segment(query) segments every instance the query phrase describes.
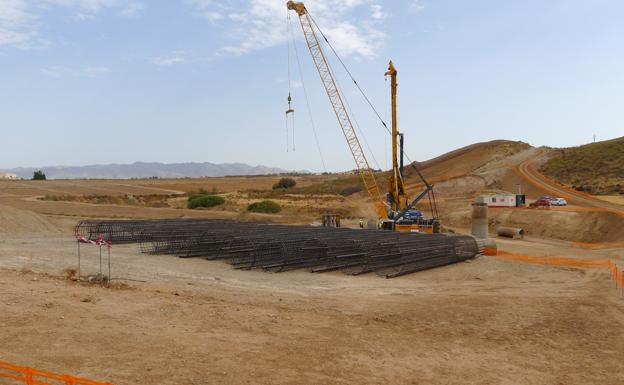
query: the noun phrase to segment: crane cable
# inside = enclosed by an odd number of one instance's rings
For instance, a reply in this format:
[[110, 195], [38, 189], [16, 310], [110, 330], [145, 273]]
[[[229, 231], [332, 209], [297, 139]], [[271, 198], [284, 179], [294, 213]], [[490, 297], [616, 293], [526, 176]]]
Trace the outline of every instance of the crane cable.
[[[291, 119], [292, 133], [292, 147], [293, 153], [295, 150], [295, 118], [294, 109], [292, 109], [291, 104], [292, 99], [291, 96], [292, 87], [291, 72], [291, 54], [290, 43], [288, 46], [288, 60], [287, 58], [288, 64], [288, 109], [285, 116], [286, 122], [286, 152], [289, 152], [289, 147], [290, 143], [289, 138], [289, 129], [290, 131], [289, 122], [289, 115], [292, 115]], [[290, 23], [290, 15], [291, 14], [287, 13], [287, 18]]]
[[[378, 169], [381, 169], [381, 167], [375, 156], [363, 130], [361, 128], [354, 113], [353, 112], [347, 99], [343, 97], [343, 101], [347, 108], [351, 117], [352, 117], [355, 124], [355, 128], [362, 138], [374, 162]], [[310, 18], [329, 46], [343, 66], [346, 69], [345, 65], [340, 58], [312, 17], [308, 12]], [[345, 94], [341, 87], [337, 77], [335, 75], [331, 66], [328, 67], [332, 74], [335, 82], [340, 94], [345, 95]], [[347, 70], [349, 75], [366, 99], [371, 107], [374, 109], [371, 102], [370, 102], [349, 71]], [[384, 125], [386, 124], [381, 120]]]
[[[290, 61], [291, 57], [290, 46], [289, 44], [287, 52], [288, 56], [287, 62], [288, 61], [287, 69], [288, 75], [288, 92], [289, 96], [288, 99], [290, 99], [291, 91], [291, 65]], [[289, 148], [289, 140], [288, 135], [289, 131], [288, 122], [288, 112], [286, 112], [286, 117], [285, 115], [286, 121], [286, 152], [288, 152]]]
[[[303, 75], [302, 67], [297, 48], [293, 29], [292, 24], [292, 20], [288, 11], [287, 16], [288, 27], [291, 37], [296, 59], [298, 66], [300, 78], [303, 90], [311, 126], [312, 128], [316, 146], [321, 160], [324, 172], [328, 173], [326, 164], [321, 148], [317, 133], [316, 127], [313, 116], [308, 95], [304, 80]], [[290, 41], [288, 44], [290, 53]], [[290, 77], [290, 71], [289, 74]]]
[[[359, 133], [363, 140], [373, 160], [377, 167], [377, 169], [381, 169], [381, 167], [375, 156], [363, 130], [362, 130], [356, 117], [347, 99], [348, 98], [342, 98], [349, 112], [351, 118], [352, 117], [354, 124], [355, 122], [355, 127]], [[338, 80], [334, 75], [335, 80], [337, 87], [339, 90], [340, 94], [345, 95], [344, 91], [342, 89]]]
[[[306, 12], [333, 53], [339, 61], [341, 65], [355, 85], [361, 94], [375, 114], [383, 126], [390, 135], [392, 134], [386, 123], [363, 90], [358, 83], [344, 62], [331, 44], [326, 36], [320, 28], [316, 21], [309, 12]], [[410, 163], [411, 166], [416, 172], [427, 187], [431, 186], [414, 163], [404, 151], [403, 153]], [[431, 195], [433, 195], [433, 204], [432, 213], [436, 213], [435, 217], [437, 218], [437, 206], [435, 200], [435, 195], [431, 191], [430, 200], [431, 202]]]
[[308, 11], [308, 15], [319, 32], [332, 51], [339, 61], [341, 65], [349, 76], [370, 107], [374, 112], [381, 123], [391, 135], [391, 132], [387, 125], [378, 112], [372, 103], [349, 70], [346, 65], [338, 54], [316, 22], [316, 21]]

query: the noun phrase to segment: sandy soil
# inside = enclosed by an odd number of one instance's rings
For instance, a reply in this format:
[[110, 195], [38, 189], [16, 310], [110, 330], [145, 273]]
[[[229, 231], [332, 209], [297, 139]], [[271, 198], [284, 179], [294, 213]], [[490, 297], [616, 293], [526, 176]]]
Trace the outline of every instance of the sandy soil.
[[[40, 234], [18, 231], [0, 236], [0, 359], [121, 384], [316, 384], [323, 383], [394, 384], [623, 384], [621, 358], [624, 354], [624, 298], [618, 295], [605, 269], [569, 269], [518, 263], [489, 257], [391, 280], [374, 276], [350, 277], [339, 274], [312, 274], [302, 271], [274, 274], [233, 270], [227, 263], [140, 254], [134, 245], [113, 248], [112, 276], [132, 279], [126, 289], [107, 289], [62, 279], [62, 270], [76, 266], [76, 245], [71, 237], [47, 231]], [[624, 249], [594, 250], [574, 249], [561, 242], [530, 239], [523, 241], [501, 241], [501, 247], [512, 251], [589, 258], [624, 256]], [[99, 270], [97, 249], [83, 247], [83, 273]], [[46, 223], [68, 230], [73, 220], [45, 218]]]
[[[211, 188], [234, 194], [244, 189], [269, 189], [277, 177], [252, 178], [209, 178], [194, 180], [0, 182], [0, 360], [112, 382], [116, 384], [435, 384], [538, 384], [542, 385], [623, 384], [622, 358], [624, 354], [624, 297], [616, 290], [607, 270], [546, 266], [488, 257], [390, 280], [371, 275], [356, 277], [296, 271], [279, 274], [239, 271], [222, 262], [142, 255], [135, 246], [113, 246], [112, 275], [122, 287], [109, 289], [67, 280], [63, 271], [77, 267], [76, 244], [71, 235], [74, 224], [82, 217], [131, 218], [164, 218], [187, 217], [242, 218], [238, 211], [155, 208], [37, 200], [39, 196], [70, 194], [170, 194]], [[522, 241], [498, 239], [499, 249], [528, 256], [555, 256], [595, 261], [610, 259], [624, 266], [624, 218], [615, 202], [579, 197], [572, 207], [549, 210], [491, 210], [491, 231], [499, 224], [525, 227], [529, 235]], [[509, 157], [490, 144], [480, 144], [429, 162], [426, 168], [438, 188], [443, 223], [463, 233], [469, 228], [470, 202], [490, 185], [514, 191], [520, 182], [531, 198], [561, 187], [548, 185], [526, 167], [539, 152], [531, 148]], [[308, 221], [315, 216], [299, 201], [280, 215], [244, 217], [289, 222]], [[372, 207], [362, 194], [356, 194], [339, 203], [366, 218]], [[91, 274], [99, 271], [98, 249], [83, 246], [82, 273]], [[321, 181], [314, 177], [299, 179], [299, 186]], [[411, 193], [421, 188], [412, 180]]]

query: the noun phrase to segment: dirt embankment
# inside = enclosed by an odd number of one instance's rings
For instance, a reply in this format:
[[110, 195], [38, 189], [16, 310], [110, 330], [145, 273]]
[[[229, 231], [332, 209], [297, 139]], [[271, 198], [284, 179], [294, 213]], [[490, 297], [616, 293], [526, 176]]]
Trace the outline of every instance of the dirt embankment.
[[500, 225], [523, 228], [528, 235], [578, 242], [594, 243], [599, 242], [616, 242], [624, 240], [624, 232], [623, 219], [616, 214], [608, 212], [598, 212], [594, 211], [582, 212], [547, 210], [515, 210], [495, 209], [490, 211], [490, 225], [493, 230]]
[[575, 189], [593, 194], [624, 194], [624, 137], [616, 139], [593, 143], [577, 147], [552, 150], [552, 156], [541, 166], [540, 171], [546, 175]]
[[[622, 242], [624, 238], [623, 218], [611, 212], [599, 211], [574, 211], [563, 209], [541, 210], [519, 209], [509, 209], [495, 208], [488, 211], [490, 233], [494, 235], [497, 226], [505, 226], [523, 228], [528, 236], [594, 244], [602, 242]], [[446, 225], [452, 228], [469, 229], [471, 225], [471, 209], [462, 207], [444, 214], [443, 221]]]
[[[427, 166], [423, 172], [434, 182], [442, 220], [448, 227], [469, 228], [471, 215], [470, 204], [475, 198], [483, 193], [499, 191], [516, 192], [519, 188], [532, 200], [541, 195], [562, 196], [575, 206], [564, 208], [555, 207], [551, 210], [490, 209], [490, 227], [493, 232], [498, 225], [521, 227], [533, 236], [585, 243], [616, 242], [624, 240], [624, 207], [613, 202], [601, 201], [592, 196], [562, 186], [540, 174], [537, 170], [551, 150], [542, 148], [526, 148], [513, 142], [496, 141], [469, 146], [422, 164]], [[423, 185], [412, 185], [412, 191], [417, 191]], [[446, 179], [445, 175], [455, 175]], [[420, 207], [425, 210], [426, 203]], [[457, 176], [461, 172], [466, 174]]]

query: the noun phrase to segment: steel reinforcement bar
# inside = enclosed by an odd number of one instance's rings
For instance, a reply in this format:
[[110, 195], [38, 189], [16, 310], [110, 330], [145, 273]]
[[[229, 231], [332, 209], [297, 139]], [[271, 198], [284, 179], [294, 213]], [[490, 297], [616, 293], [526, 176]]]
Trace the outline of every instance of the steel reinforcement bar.
[[472, 258], [480, 253], [480, 247], [474, 237], [437, 234], [402, 233], [379, 230], [311, 227], [313, 226], [294, 226], [222, 220], [177, 220], [122, 221], [82, 221], [76, 227], [76, 235], [94, 239], [101, 237], [114, 243], [139, 243], [142, 252], [149, 254], [168, 254], [186, 258], [199, 257], [207, 259], [222, 259], [239, 269], [263, 269], [267, 271], [276, 272], [305, 268], [312, 272], [342, 271], [347, 274], [357, 275], [373, 272], [388, 278], [463, 261]]

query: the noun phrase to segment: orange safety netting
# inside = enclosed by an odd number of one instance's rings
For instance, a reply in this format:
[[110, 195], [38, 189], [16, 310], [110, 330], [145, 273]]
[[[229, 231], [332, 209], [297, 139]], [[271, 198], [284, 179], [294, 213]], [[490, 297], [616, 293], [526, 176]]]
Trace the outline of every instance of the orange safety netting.
[[[47, 372], [27, 367], [20, 366], [0, 361], [0, 379], [4, 378], [30, 385], [57, 385], [60, 383], [67, 385], [114, 385], [108, 382], [98, 382], [83, 378], [76, 377], [69, 375], [64, 375]], [[43, 381], [44, 380], [52, 380], [52, 383]]]
[[612, 277], [616, 283], [616, 287], [619, 287], [624, 289], [624, 270], [620, 269], [616, 264], [610, 261], [609, 262], [609, 266], [608, 266], [611, 272]]
[[599, 259], [601, 260], [584, 260], [573, 258], [553, 256], [536, 256], [517, 254], [499, 250], [496, 256], [498, 258], [537, 264], [556, 266], [583, 268], [607, 268], [611, 271], [611, 276], [616, 283], [616, 287], [624, 289], [624, 270], [620, 269], [615, 263], [609, 260]]
[[590, 249], [597, 249], [595, 250], [605, 249], [624, 248], [624, 242], [606, 242], [598, 243], [578, 242], [571, 242], [574, 247]]
[[602, 259], [598, 260], [585, 260], [567, 257], [551, 256], [535, 256], [519, 254], [498, 250], [497, 257], [502, 259], [513, 260], [531, 263], [556, 266], [574, 267], [583, 268], [601, 268], [608, 267], [610, 262], [607, 260]]
[[498, 251], [496, 247], [485, 247], [483, 250], [483, 254], [487, 256], [496, 256], [498, 253]]

